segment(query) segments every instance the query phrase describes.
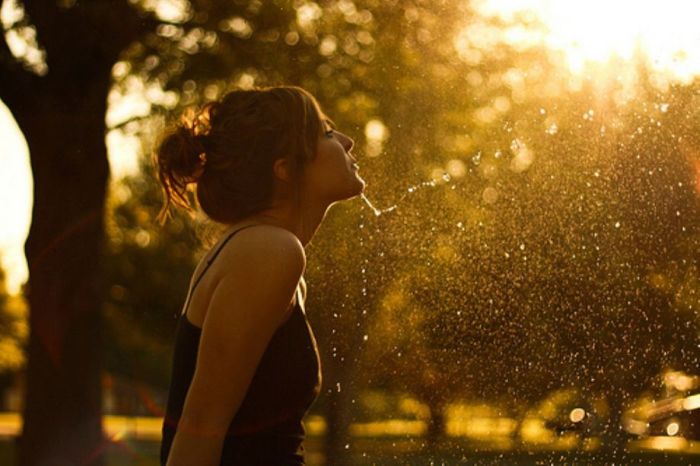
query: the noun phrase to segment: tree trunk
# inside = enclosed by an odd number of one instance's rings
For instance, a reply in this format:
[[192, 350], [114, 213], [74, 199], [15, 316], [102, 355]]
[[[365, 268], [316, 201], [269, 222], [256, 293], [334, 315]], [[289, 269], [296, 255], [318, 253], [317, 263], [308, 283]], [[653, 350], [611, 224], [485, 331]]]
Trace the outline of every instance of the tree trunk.
[[434, 449], [439, 443], [443, 436], [445, 429], [445, 420], [444, 411], [446, 403], [445, 404], [444, 394], [436, 383], [432, 388], [432, 389], [426, 392], [426, 401], [430, 410], [430, 418], [428, 421], [426, 436], [426, 440], [430, 449]]
[[101, 366], [101, 313], [103, 288], [100, 258], [103, 240], [103, 218], [108, 173], [105, 140], [106, 99], [111, 81], [111, 69], [124, 47], [154, 27], [155, 22], [138, 13], [125, 0], [96, 0], [88, 2], [61, 2], [39, 0], [22, 2], [30, 23], [35, 26], [38, 40], [45, 52], [46, 73], [39, 75], [28, 72], [15, 58], [0, 35], [0, 96], [13, 114], [28, 143], [34, 183], [34, 201], [31, 226], [25, 249], [29, 271], [28, 293], [30, 329], [23, 414], [23, 431], [19, 440], [18, 466], [78, 465], [101, 465], [106, 445], [102, 433], [100, 370]]
[[599, 452], [600, 459], [606, 462], [618, 462], [627, 463], [627, 452], [626, 448], [627, 440], [627, 435], [622, 427], [623, 401], [623, 397], [614, 393], [608, 400], [609, 406], [609, 415], [603, 426], [603, 430]]
[[105, 448], [102, 432], [100, 375], [101, 357], [101, 315], [102, 289], [100, 256], [103, 239], [103, 214], [108, 173], [106, 154], [104, 120], [109, 73], [102, 76], [92, 76], [78, 95], [59, 88], [43, 93], [37, 89], [31, 105], [13, 106], [12, 111], [28, 142], [34, 179], [34, 202], [31, 227], [25, 247], [29, 271], [28, 297], [30, 330], [22, 436], [19, 441], [18, 464], [22, 466], [53, 465], [100, 465]]
[[436, 447], [439, 443], [443, 436], [445, 427], [445, 422], [442, 403], [440, 402], [430, 406], [431, 415], [427, 427], [426, 438], [428, 445], [432, 448]]

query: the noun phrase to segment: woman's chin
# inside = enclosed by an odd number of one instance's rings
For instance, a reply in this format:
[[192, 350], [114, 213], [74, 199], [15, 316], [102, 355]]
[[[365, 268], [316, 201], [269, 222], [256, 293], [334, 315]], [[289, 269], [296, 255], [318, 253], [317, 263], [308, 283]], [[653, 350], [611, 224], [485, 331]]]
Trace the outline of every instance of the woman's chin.
[[362, 195], [365, 189], [366, 183], [362, 178], [356, 176], [356, 180], [353, 184], [346, 192], [341, 194], [337, 196], [334, 202], [337, 202], [352, 199]]
[[358, 182], [356, 191], [353, 195], [352, 197], [356, 197], [359, 196], [364, 193], [364, 191], [366, 187], [366, 183], [364, 179], [363, 179], [358, 175], [357, 174], [356, 178]]

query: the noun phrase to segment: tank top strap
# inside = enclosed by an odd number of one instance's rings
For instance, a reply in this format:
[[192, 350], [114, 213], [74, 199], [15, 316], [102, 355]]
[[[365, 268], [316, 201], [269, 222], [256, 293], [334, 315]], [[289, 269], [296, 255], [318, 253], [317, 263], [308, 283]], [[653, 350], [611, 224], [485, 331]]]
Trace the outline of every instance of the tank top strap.
[[184, 309], [181, 314], [186, 314], [190, 299], [193, 294], [196, 287], [221, 251], [226, 244], [234, 235], [243, 230], [251, 227], [258, 226], [258, 224], [253, 224], [251, 225], [247, 225], [239, 228], [230, 233], [219, 246], [211, 257], [207, 261], [207, 263], [203, 271], [195, 281], [192, 287], [189, 291], [184, 307]]

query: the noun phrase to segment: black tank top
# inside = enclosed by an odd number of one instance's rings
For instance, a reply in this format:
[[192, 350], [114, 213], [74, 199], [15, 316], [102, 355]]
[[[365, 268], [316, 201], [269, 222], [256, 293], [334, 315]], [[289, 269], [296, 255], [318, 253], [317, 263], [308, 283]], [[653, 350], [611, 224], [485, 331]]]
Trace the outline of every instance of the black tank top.
[[[319, 356], [314, 336], [305, 314], [298, 291], [297, 298], [288, 320], [278, 327], [263, 354], [244, 399], [229, 426], [223, 447], [221, 465], [305, 465], [303, 442], [305, 432], [302, 419], [320, 391], [321, 377]], [[173, 366], [166, 410], [163, 425], [160, 458], [162, 466], [166, 464], [168, 456], [195, 368], [201, 329], [190, 322], [186, 315], [187, 306], [197, 284], [227, 242], [238, 232], [250, 225], [234, 231], [227, 237], [209, 260], [206, 267], [193, 286], [177, 323], [173, 357]]]

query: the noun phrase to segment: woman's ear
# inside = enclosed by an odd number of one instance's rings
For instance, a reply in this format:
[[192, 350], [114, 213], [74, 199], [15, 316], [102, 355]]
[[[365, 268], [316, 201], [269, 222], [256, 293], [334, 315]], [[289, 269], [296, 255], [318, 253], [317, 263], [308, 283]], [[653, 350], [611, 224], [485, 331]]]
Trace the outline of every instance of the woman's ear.
[[273, 168], [273, 172], [276, 178], [282, 181], [286, 182], [290, 180], [290, 176], [288, 163], [285, 158], [280, 158], [274, 161]]

